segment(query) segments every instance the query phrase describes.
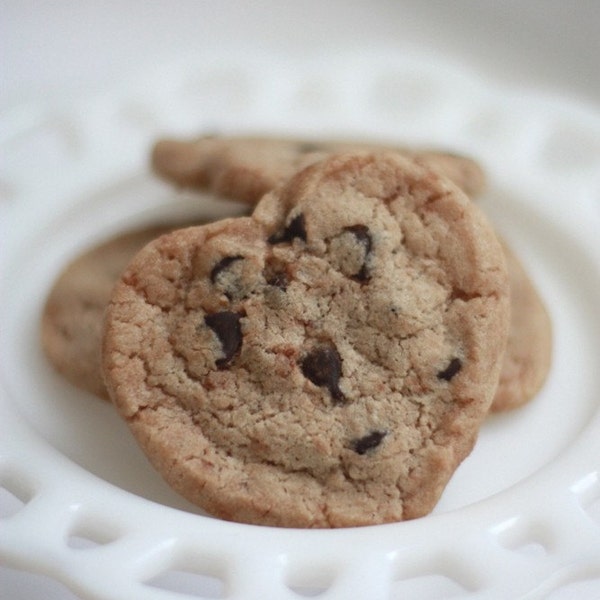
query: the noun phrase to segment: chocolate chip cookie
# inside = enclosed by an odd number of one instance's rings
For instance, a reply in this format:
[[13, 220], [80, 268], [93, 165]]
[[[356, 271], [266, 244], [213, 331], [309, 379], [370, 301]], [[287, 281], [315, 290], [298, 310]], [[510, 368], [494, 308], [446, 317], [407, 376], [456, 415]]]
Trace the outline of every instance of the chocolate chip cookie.
[[[42, 345], [46, 356], [59, 373], [76, 386], [103, 399], [108, 399], [100, 368], [100, 344], [102, 319], [113, 287], [123, 270], [138, 251], [147, 243], [174, 228], [156, 226], [142, 230], [128, 231], [81, 254], [68, 265], [55, 282], [46, 302], [42, 316]], [[551, 365], [552, 345], [552, 326], [548, 312], [534, 284], [513, 251], [500, 239], [504, 249], [510, 282], [511, 314], [510, 332], [499, 383], [491, 408], [492, 412], [511, 410], [524, 404], [538, 393], [545, 381]]]
[[390, 148], [382, 144], [352, 141], [324, 141], [260, 137], [212, 137], [208, 136], [191, 140], [165, 139], [157, 141], [152, 151], [151, 164], [156, 174], [179, 186], [209, 190], [221, 196], [254, 204], [266, 193], [292, 176], [296, 171], [333, 153], [368, 151], [394, 150], [444, 174], [470, 195], [477, 195], [485, 186], [485, 177], [482, 169], [477, 162], [467, 157], [443, 151], [411, 149], [407, 147]]
[[471, 450], [496, 390], [509, 324], [508, 280], [502, 250], [487, 220], [459, 189], [428, 169], [396, 153], [367, 153], [330, 157], [299, 172], [286, 185], [266, 195], [251, 216], [176, 231], [148, 244], [134, 259], [116, 285], [107, 312], [103, 344], [104, 374], [113, 401], [152, 463], [175, 490], [220, 518], [242, 522], [293, 527], [337, 527], [375, 524], [418, 517], [431, 511], [453, 471]]
[[511, 318], [509, 336], [498, 387], [491, 409], [495, 413], [520, 407], [535, 396], [541, 389], [550, 370], [552, 353], [552, 323], [546, 307], [537, 289], [520, 261], [504, 240], [500, 239], [506, 258], [510, 284]]
[[[254, 204], [266, 193], [290, 176], [303, 165], [307, 165], [323, 158], [330, 153], [379, 149], [385, 146], [365, 142], [323, 141], [276, 138], [213, 137], [207, 136], [188, 141], [172, 139], [159, 140], [153, 148], [151, 161], [155, 172], [167, 180], [181, 186], [212, 190], [222, 196]], [[533, 283], [512, 251], [504, 244], [513, 297], [511, 333], [496, 398], [491, 407], [492, 413], [519, 407], [532, 398], [542, 386], [550, 369], [551, 341], [551, 323], [545, 306]], [[485, 188], [485, 175], [478, 163], [469, 158], [439, 151], [420, 151], [397, 147], [395, 150], [437, 170], [455, 182], [471, 196], [475, 196]]]
[[101, 342], [102, 320], [113, 286], [130, 260], [144, 245], [174, 227], [153, 226], [140, 230], [127, 232], [102, 243], [85, 252], [69, 263], [54, 283], [43, 308], [41, 323], [41, 339], [43, 351], [55, 369], [75, 386], [102, 398], [108, 398], [101, 371]]

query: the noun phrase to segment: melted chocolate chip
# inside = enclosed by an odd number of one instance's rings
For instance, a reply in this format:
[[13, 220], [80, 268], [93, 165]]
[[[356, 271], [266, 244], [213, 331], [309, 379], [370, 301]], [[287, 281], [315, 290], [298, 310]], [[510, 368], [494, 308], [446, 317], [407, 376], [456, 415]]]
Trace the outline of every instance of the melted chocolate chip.
[[305, 223], [305, 218], [303, 214], [300, 214], [294, 217], [283, 231], [277, 232], [268, 238], [268, 242], [271, 244], [276, 244], [290, 242], [295, 238], [298, 238], [305, 242], [307, 238]]
[[205, 315], [204, 320], [206, 324], [217, 336], [222, 346], [223, 357], [216, 360], [216, 364], [217, 368], [222, 369], [227, 368], [240, 349], [242, 344], [242, 335], [240, 321], [242, 315], [234, 312], [226, 311]]
[[276, 287], [282, 291], [286, 291], [289, 282], [287, 274], [282, 271], [270, 273], [266, 280], [268, 285]]
[[359, 243], [363, 244], [365, 248], [367, 253], [371, 251], [372, 247], [372, 241], [369, 229], [366, 225], [358, 224], [352, 226], [346, 227], [344, 230], [349, 232], [353, 234], [356, 238]]
[[274, 257], [270, 257], [266, 259], [263, 274], [265, 280], [268, 285], [277, 288], [282, 291], [286, 292], [289, 282], [289, 278], [285, 263], [283, 263]]
[[347, 400], [339, 387], [339, 382], [342, 371], [341, 367], [342, 361], [340, 355], [334, 347], [326, 346], [316, 348], [306, 355], [304, 357], [301, 362], [301, 368], [304, 375], [306, 377], [317, 386], [327, 388], [336, 404], [342, 404]]
[[210, 279], [212, 283], [216, 282], [219, 275], [225, 270], [233, 263], [237, 261], [242, 260], [244, 257], [240, 255], [236, 255], [234, 256], [229, 256], [225, 257], [214, 266], [210, 274]]
[[383, 439], [387, 435], [387, 431], [373, 431], [359, 439], [352, 440], [351, 445], [353, 450], [360, 455], [364, 455], [366, 452], [379, 446]]
[[437, 377], [442, 380], [449, 381], [460, 371], [462, 367], [462, 361], [458, 358], [453, 358], [445, 369], [437, 373]]
[[364, 247], [364, 261], [359, 271], [351, 277], [354, 279], [361, 282], [366, 282], [371, 278], [366, 264], [369, 256], [372, 250], [372, 240], [369, 228], [365, 225], [359, 224], [354, 226], [346, 227], [344, 230], [354, 235], [355, 238], [358, 243]]
[[239, 299], [245, 297], [245, 290], [240, 277], [240, 271], [231, 268], [232, 265], [238, 263], [244, 259], [242, 255], [226, 256], [214, 266], [211, 272], [210, 277], [211, 282], [230, 300]]

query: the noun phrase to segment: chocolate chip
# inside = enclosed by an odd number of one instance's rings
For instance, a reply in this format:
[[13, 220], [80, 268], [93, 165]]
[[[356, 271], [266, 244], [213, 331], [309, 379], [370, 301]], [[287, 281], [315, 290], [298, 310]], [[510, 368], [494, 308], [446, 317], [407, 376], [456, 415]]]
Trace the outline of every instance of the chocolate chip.
[[289, 282], [287, 274], [282, 271], [270, 273], [266, 280], [268, 285], [273, 286], [278, 288], [282, 291], [286, 291]]
[[371, 277], [369, 270], [370, 257], [373, 247], [372, 235], [368, 227], [362, 224], [358, 224], [346, 227], [338, 234], [331, 239], [328, 250], [329, 258], [333, 267], [341, 272], [347, 277], [361, 283], [365, 283], [369, 281]]
[[354, 279], [361, 282], [366, 282], [371, 278], [366, 264], [372, 249], [372, 240], [369, 228], [365, 225], [359, 224], [350, 227], [346, 227], [345, 231], [349, 232], [354, 235], [355, 238], [358, 243], [364, 247], [364, 261], [359, 271], [351, 277]]
[[225, 257], [214, 266], [211, 272], [210, 277], [211, 282], [214, 283], [216, 282], [219, 275], [231, 265], [231, 264], [244, 258], [242, 255], [237, 255], [233, 256], [229, 256]]
[[211, 282], [230, 300], [239, 299], [244, 298], [248, 291], [242, 283], [241, 275], [239, 269], [230, 268], [235, 264], [243, 260], [244, 256], [238, 255], [225, 257], [213, 267], [210, 276]]
[[300, 214], [294, 217], [283, 231], [277, 232], [268, 238], [268, 242], [271, 244], [276, 244], [290, 242], [295, 238], [298, 238], [305, 242], [307, 238], [305, 223], [305, 218], [303, 214]]
[[387, 435], [387, 431], [373, 431], [359, 439], [352, 440], [351, 445], [353, 450], [360, 455], [364, 455], [366, 452], [379, 446], [383, 439]]
[[338, 351], [333, 347], [329, 346], [317, 347], [304, 357], [301, 362], [301, 368], [304, 375], [306, 377], [317, 386], [327, 388], [336, 404], [341, 404], [345, 403], [346, 399], [339, 387], [339, 381], [341, 377], [342, 371], [341, 367], [342, 361]]
[[224, 356], [216, 360], [216, 366], [220, 369], [227, 368], [230, 364], [235, 355], [239, 352], [242, 344], [242, 335], [240, 321], [242, 315], [229, 311], [224, 311], [204, 316], [204, 320], [206, 325], [216, 334], [221, 344]]
[[350, 232], [356, 237], [357, 241], [364, 245], [367, 253], [371, 251], [372, 247], [372, 241], [369, 229], [366, 225], [360, 224], [355, 225], [344, 228], [344, 230]]
[[460, 371], [462, 367], [462, 363], [460, 359], [455, 357], [450, 362], [448, 366], [444, 370], [437, 372], [437, 377], [442, 380], [449, 381]]
[[268, 285], [277, 288], [281, 291], [286, 292], [289, 282], [289, 277], [286, 264], [271, 256], [266, 259], [263, 274], [265, 280]]

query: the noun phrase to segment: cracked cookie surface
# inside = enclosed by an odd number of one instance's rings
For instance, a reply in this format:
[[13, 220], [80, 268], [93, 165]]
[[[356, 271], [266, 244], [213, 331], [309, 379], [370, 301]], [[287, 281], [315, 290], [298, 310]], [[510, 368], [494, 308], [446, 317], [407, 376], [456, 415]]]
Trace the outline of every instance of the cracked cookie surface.
[[334, 156], [305, 169], [260, 202], [252, 216], [181, 230], [152, 242], [137, 255], [117, 285], [107, 312], [104, 340], [104, 372], [111, 397], [154, 466], [179, 493], [218, 517], [242, 522], [293, 527], [337, 527], [376, 524], [418, 517], [431, 511], [456, 467], [470, 452], [495, 392], [508, 329], [508, 282], [502, 251], [485, 217], [455, 186], [414, 162], [392, 153]]
[[[205, 136], [194, 140], [164, 139], [155, 143], [151, 160], [155, 172], [167, 181], [185, 187], [209, 189], [222, 196], [256, 205], [262, 196], [292, 175], [294, 171], [324, 158], [327, 154], [352, 151], [383, 149], [384, 145], [365, 142], [312, 140], [288, 138]], [[550, 369], [552, 346], [552, 326], [546, 307], [536, 287], [511, 249], [503, 243], [510, 280], [512, 303], [511, 332], [497, 393], [489, 411], [496, 412], [510, 410], [521, 406], [534, 397], [543, 385]], [[467, 157], [433, 150], [420, 150], [400, 147], [395, 150], [408, 156], [448, 177], [473, 198], [485, 188], [485, 174], [477, 162]]]

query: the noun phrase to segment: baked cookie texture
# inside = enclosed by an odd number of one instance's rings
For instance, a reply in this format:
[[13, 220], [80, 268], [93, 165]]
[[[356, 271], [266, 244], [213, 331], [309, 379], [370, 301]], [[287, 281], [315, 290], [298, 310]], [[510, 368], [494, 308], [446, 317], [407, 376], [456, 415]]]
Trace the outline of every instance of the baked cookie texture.
[[503, 252], [487, 220], [457, 187], [415, 162], [394, 153], [366, 153], [330, 157], [303, 170], [260, 202], [253, 215], [177, 231], [152, 241], [133, 260], [116, 286], [107, 311], [103, 344], [104, 372], [111, 398], [152, 463], [176, 491], [218, 517], [241, 522], [290, 527], [337, 527], [367, 525], [415, 518], [430, 512], [457, 466], [471, 450], [496, 389], [509, 328], [508, 280]]
[[[143, 245], [170, 228], [157, 226], [143, 231], [131, 231], [87, 251], [66, 267], [52, 287], [42, 315], [42, 342], [45, 353], [55, 369], [78, 387], [104, 399], [108, 398], [100, 370], [100, 352], [101, 320], [114, 283], [131, 258]], [[202, 138], [194, 142], [167, 140], [157, 143], [155, 151], [160, 148], [174, 165], [188, 165], [189, 177], [197, 177], [198, 169], [207, 169], [213, 152], [218, 167], [206, 175], [230, 174], [222, 181], [232, 181], [226, 189], [233, 200], [237, 191], [243, 193], [246, 174], [250, 172], [249, 182], [254, 181], [257, 173], [263, 189], [279, 180], [283, 173], [290, 172], [298, 163], [315, 161], [318, 156], [339, 148], [368, 148], [374, 145], [358, 142], [311, 142], [300, 140], [273, 138]], [[491, 411], [496, 412], [517, 408], [535, 396], [542, 386], [550, 369], [552, 338], [550, 318], [541, 297], [519, 261], [507, 245], [502, 241], [507, 261], [511, 291], [511, 332], [498, 387]], [[456, 180], [474, 194], [484, 186], [483, 170], [473, 161], [439, 152], [430, 152], [434, 162], [446, 161], [446, 169], [454, 170]], [[245, 200], [257, 202], [255, 186], [250, 186], [251, 193]], [[211, 186], [209, 177], [204, 179], [205, 185]], [[217, 183], [217, 189], [224, 189], [222, 184]]]
[[173, 139], [164, 139], [156, 141], [151, 154], [151, 165], [155, 173], [164, 179], [181, 187], [209, 190], [220, 196], [253, 204], [257, 203], [263, 195], [290, 178], [295, 172], [334, 153], [393, 150], [439, 172], [453, 181], [469, 195], [476, 195], [485, 187], [485, 174], [477, 162], [467, 157], [443, 151], [402, 147], [392, 147], [380, 143], [355, 141], [322, 141], [289, 138], [205, 136], [191, 140]]
[[108, 399], [101, 368], [101, 344], [103, 315], [110, 298], [113, 286], [130, 260], [144, 245], [172, 228], [165, 226], [153, 226], [140, 230], [130, 231], [103, 242], [80, 255], [67, 265], [54, 282], [44, 306], [41, 318], [41, 342], [44, 353], [55, 370], [77, 387], [101, 398]]
[[494, 413], [518, 408], [533, 398], [542, 388], [550, 371], [552, 356], [552, 322], [547, 309], [536, 287], [520, 261], [504, 240], [499, 238], [505, 254], [509, 276], [511, 313], [509, 336], [497, 391], [491, 409]]
[[[151, 154], [151, 164], [154, 171], [165, 180], [183, 187], [211, 190], [218, 195], [255, 204], [267, 193], [292, 176], [294, 172], [333, 153], [347, 152], [393, 150], [437, 171], [457, 184], [472, 198], [485, 189], [486, 179], [484, 171], [476, 161], [467, 157], [441, 151], [401, 147], [393, 148], [374, 143], [355, 141], [321, 141], [289, 138], [204, 136], [192, 140], [166, 139], [156, 141]], [[540, 390], [549, 372], [552, 352], [551, 324], [547, 310], [537, 290], [518, 259], [507, 245], [503, 242], [509, 272], [512, 298], [512, 316], [511, 333], [496, 397], [490, 408], [491, 412], [501, 412], [522, 406]]]
[[[52, 288], [42, 314], [42, 346], [46, 356], [59, 373], [76, 386], [105, 400], [109, 399], [102, 376], [100, 355], [102, 320], [113, 286], [129, 262], [142, 247], [160, 235], [174, 229], [166, 226], [155, 226], [139, 230], [127, 231], [86, 251], [71, 262], [56, 280]], [[544, 384], [551, 365], [552, 345], [552, 328], [550, 316], [534, 284], [513, 251], [500, 239], [505, 253], [510, 284], [511, 312], [511, 326], [498, 387], [490, 411], [497, 412], [518, 408], [534, 397]]]

